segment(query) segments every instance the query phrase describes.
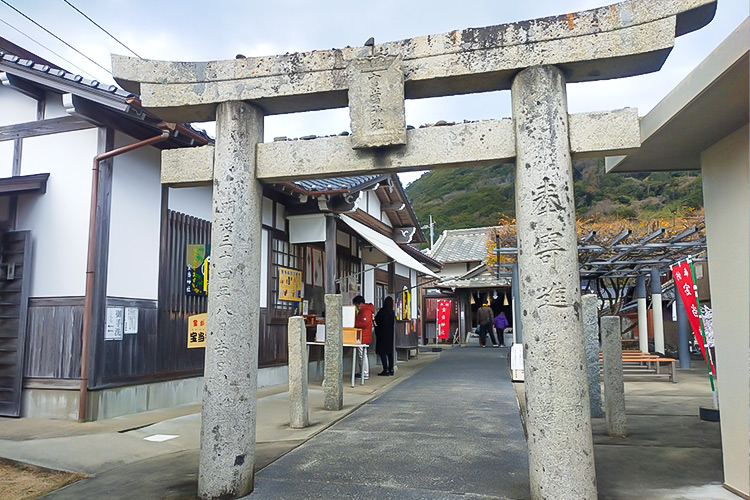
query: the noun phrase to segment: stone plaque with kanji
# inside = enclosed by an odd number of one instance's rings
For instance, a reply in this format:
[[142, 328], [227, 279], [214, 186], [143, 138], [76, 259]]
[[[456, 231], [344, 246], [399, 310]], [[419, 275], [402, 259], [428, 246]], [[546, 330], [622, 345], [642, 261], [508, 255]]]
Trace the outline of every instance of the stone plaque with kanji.
[[352, 148], [359, 149], [381, 147], [406, 144], [406, 135], [404, 101], [404, 80], [401, 65], [401, 56], [391, 56], [377, 55], [357, 59], [350, 62], [348, 96], [352, 134]]

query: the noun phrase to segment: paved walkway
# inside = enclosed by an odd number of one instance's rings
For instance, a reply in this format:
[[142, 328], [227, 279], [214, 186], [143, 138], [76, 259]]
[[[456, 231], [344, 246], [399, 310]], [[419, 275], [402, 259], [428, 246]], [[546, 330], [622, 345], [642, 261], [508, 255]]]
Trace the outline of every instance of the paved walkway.
[[459, 348], [443, 351], [439, 361], [431, 364], [401, 384], [370, 402], [261, 471], [256, 475], [256, 491], [247, 498], [324, 499], [341, 498], [358, 499], [451, 499], [455, 498], [528, 499], [528, 464], [526, 445], [515, 395], [507, 370], [507, 349]]
[[[444, 349], [441, 353], [421, 353], [419, 359], [397, 365], [396, 377], [372, 377], [365, 386], [345, 387], [344, 408], [337, 412], [323, 411], [323, 393], [319, 384], [311, 380], [310, 393], [311, 427], [299, 431], [288, 427], [288, 394], [284, 385], [259, 391], [256, 437], [256, 489], [249, 499], [321, 499], [348, 498], [407, 499], [528, 498], [527, 456], [518, 404], [524, 405], [523, 385], [508, 381], [507, 349], [479, 349], [475, 343], [465, 348]], [[91, 498], [154, 500], [178, 500], [196, 498], [200, 424], [199, 404], [85, 423], [36, 419], [0, 419], [0, 457], [45, 467], [86, 473], [93, 476], [44, 497], [55, 500]], [[593, 428], [599, 500], [735, 500], [739, 498], [723, 489], [719, 423], [700, 421], [697, 407], [711, 404], [710, 388], [703, 367], [696, 363], [696, 369], [679, 371], [677, 384], [659, 380], [625, 381], [628, 438], [608, 438], [604, 419], [593, 419]], [[165, 441], [148, 441], [158, 435], [170, 437]]]

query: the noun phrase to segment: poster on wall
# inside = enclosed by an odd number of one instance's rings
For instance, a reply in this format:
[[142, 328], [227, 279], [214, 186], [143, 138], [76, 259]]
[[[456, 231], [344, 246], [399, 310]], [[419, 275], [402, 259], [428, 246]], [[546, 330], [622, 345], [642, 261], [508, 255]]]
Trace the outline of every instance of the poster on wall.
[[404, 319], [403, 316], [403, 294], [399, 293], [400, 294], [395, 294], [395, 300], [394, 309], [396, 320], [400, 320]]
[[404, 286], [401, 294], [402, 296], [402, 319], [407, 320], [411, 318], [410, 310], [411, 300], [411, 293], [408, 287]]
[[107, 307], [106, 312], [106, 317], [105, 340], [123, 340], [123, 331], [124, 307]]
[[188, 317], [188, 329], [187, 348], [205, 348], [206, 326], [207, 313], [200, 314], [194, 315]]
[[298, 302], [302, 300], [302, 271], [290, 268], [279, 267], [279, 275], [278, 300]]
[[324, 287], [324, 277], [323, 256], [323, 252], [318, 249], [313, 249], [313, 271], [313, 286], [318, 287]]
[[190, 244], [186, 246], [186, 256], [185, 261], [186, 275], [185, 289], [186, 295], [195, 296], [207, 296], [209, 276], [210, 252], [210, 246], [203, 244]]
[[305, 248], [305, 285], [313, 285], [312, 253], [313, 249], [309, 246]]
[[124, 307], [124, 334], [138, 334], [138, 317], [139, 315], [137, 307]]
[[439, 300], [437, 308], [436, 326], [437, 336], [438, 339], [449, 339], [449, 334], [450, 312], [451, 304], [451, 300]]

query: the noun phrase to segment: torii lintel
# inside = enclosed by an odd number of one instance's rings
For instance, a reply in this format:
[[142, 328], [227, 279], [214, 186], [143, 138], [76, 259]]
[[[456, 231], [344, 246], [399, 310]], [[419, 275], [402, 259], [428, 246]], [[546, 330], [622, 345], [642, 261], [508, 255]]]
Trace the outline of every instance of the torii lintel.
[[215, 120], [215, 105], [229, 101], [249, 101], [259, 106], [267, 115], [344, 107], [348, 104], [350, 62], [373, 55], [402, 57], [405, 98], [420, 98], [509, 89], [513, 77], [522, 69], [537, 65], [555, 65], [562, 69], [568, 83], [626, 77], [656, 71], [661, 67], [673, 45], [675, 37], [700, 28], [713, 19], [717, 0], [627, 0], [613, 5], [565, 15], [480, 28], [473, 28], [379, 44], [372, 47], [358, 47], [207, 62], [177, 62], [146, 60], [113, 55], [113, 72], [116, 79], [127, 90], [141, 95], [143, 105], [156, 111], [166, 120], [179, 122]]

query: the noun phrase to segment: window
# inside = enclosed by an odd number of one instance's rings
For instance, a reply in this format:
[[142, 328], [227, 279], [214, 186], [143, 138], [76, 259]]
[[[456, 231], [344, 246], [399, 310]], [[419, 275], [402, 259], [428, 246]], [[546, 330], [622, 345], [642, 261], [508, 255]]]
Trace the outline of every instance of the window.
[[279, 267], [284, 267], [302, 270], [301, 262], [297, 245], [292, 245], [287, 241], [276, 236], [272, 236], [271, 261], [272, 278], [269, 285], [271, 297], [269, 301], [271, 305], [271, 318], [284, 318], [289, 317], [299, 304], [296, 302], [285, 301], [279, 300], [278, 295]]
[[380, 310], [383, 306], [383, 302], [388, 293], [387, 292], [387, 285], [383, 283], [376, 283], [375, 288], [376, 295], [375, 298], [375, 306], [376, 310]]

